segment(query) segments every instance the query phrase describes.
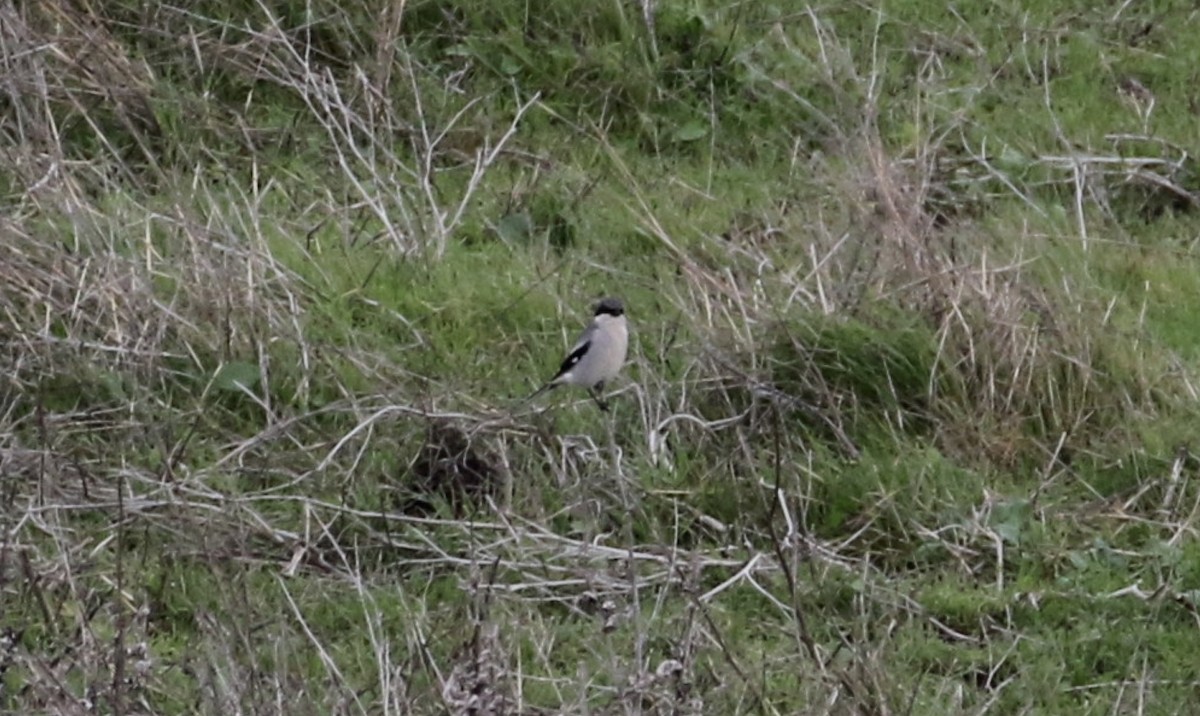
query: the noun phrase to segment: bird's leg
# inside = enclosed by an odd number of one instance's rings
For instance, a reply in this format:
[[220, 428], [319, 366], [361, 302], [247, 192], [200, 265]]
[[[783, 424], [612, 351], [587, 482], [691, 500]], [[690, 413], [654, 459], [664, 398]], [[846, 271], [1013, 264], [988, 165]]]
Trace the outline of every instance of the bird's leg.
[[601, 392], [603, 388], [603, 382], [601, 382], [589, 388], [589, 393], [601, 411], [608, 412], [609, 408], [608, 404], [601, 396]]

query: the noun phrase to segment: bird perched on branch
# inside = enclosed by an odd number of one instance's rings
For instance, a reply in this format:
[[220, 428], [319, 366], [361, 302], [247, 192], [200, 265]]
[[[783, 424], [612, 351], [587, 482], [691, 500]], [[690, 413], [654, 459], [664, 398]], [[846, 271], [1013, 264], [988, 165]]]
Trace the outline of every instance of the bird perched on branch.
[[531, 401], [539, 395], [561, 385], [574, 385], [584, 387], [601, 410], [608, 411], [608, 404], [600, 395], [605, 383], [616, 376], [625, 361], [628, 343], [628, 335], [624, 306], [621, 300], [609, 297], [601, 300], [595, 306], [593, 319], [577, 340], [554, 377], [530, 396], [525, 402]]

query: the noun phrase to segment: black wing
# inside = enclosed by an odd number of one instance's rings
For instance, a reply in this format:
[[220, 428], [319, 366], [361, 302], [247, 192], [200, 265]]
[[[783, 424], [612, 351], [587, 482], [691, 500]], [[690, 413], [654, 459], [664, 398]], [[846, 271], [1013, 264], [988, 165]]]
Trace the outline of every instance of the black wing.
[[591, 342], [590, 340], [580, 342], [570, 354], [564, 360], [558, 372], [552, 380], [556, 380], [576, 366], [583, 357], [589, 350]]

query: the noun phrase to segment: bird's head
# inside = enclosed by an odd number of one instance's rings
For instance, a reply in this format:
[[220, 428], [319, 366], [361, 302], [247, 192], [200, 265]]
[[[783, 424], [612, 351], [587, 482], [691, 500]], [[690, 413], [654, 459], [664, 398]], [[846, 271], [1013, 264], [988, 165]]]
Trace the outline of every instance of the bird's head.
[[596, 305], [594, 311], [594, 316], [608, 315], [606, 316], [616, 317], [624, 315], [625, 311], [623, 303], [619, 298], [607, 297], [600, 300]]

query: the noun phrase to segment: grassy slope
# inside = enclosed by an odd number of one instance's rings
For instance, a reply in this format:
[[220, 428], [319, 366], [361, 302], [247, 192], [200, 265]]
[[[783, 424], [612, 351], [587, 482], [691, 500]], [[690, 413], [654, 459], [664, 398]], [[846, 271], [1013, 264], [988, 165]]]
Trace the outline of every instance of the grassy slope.
[[[836, 10], [775, 4], [659, 3], [653, 41], [633, 4], [459, 2], [364, 17], [317, 2], [314, 16], [243, 14], [215, 1], [150, 17], [115, 3], [103, 19], [57, 5], [5, 15], [16, 70], [51, 81], [10, 97], [5, 132], [20, 141], [3, 166], [10, 261], [0, 265], [8, 380], [0, 389], [2, 709], [72, 713], [86, 697], [106, 712], [463, 713], [469, 693], [501, 712], [800, 713], [1176, 713], [1195, 702], [1200, 556], [1194, 459], [1175, 459], [1195, 434], [1197, 170], [1196, 17], [1191, 9], [966, 3], [896, 2]], [[623, 294], [637, 334], [612, 415], [565, 391], [510, 413], [573, 338], [591, 299]], [[437, 445], [472, 455], [497, 508], [423, 493], [424, 517], [400, 512], [424, 483], [470, 480]], [[65, 18], [74, 29], [57, 56], [18, 52]], [[81, 72], [71, 61], [85, 37], [121, 59]], [[74, 102], [99, 86], [120, 87], [101, 102]]]

